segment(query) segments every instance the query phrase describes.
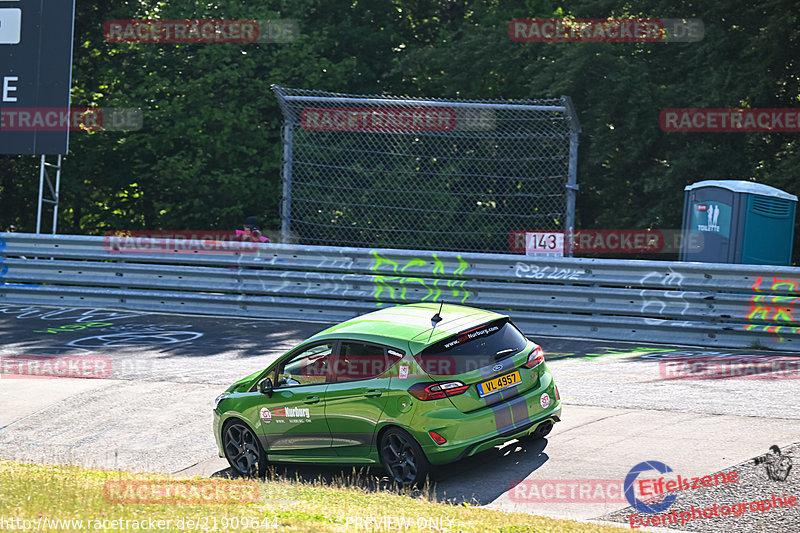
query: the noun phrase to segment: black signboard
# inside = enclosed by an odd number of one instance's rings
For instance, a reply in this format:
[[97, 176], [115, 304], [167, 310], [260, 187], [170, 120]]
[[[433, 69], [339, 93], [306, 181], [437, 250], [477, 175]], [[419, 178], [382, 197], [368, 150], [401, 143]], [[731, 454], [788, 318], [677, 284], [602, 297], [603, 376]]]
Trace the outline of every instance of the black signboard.
[[67, 115], [71, 77], [73, 29], [75, 0], [0, 0], [0, 154], [67, 154], [70, 124], [62, 118]]

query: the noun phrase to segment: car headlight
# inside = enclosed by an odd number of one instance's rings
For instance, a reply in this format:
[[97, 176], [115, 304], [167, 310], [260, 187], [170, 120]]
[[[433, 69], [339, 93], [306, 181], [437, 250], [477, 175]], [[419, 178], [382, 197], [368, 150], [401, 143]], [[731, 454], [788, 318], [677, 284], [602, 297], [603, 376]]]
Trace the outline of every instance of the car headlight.
[[216, 409], [221, 401], [230, 396], [230, 394], [226, 392], [219, 395], [214, 401], [214, 409]]

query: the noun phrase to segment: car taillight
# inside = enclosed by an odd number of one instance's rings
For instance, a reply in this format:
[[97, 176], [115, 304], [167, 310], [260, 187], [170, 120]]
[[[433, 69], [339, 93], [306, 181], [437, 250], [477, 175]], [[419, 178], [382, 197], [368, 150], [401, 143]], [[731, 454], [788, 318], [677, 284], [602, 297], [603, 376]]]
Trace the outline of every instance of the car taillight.
[[530, 369], [543, 362], [544, 360], [543, 351], [541, 347], [537, 345], [535, 349], [529, 354], [527, 362], [523, 366], [526, 368]]
[[418, 399], [424, 401], [439, 399], [464, 393], [470, 387], [459, 381], [447, 381], [449, 382], [419, 383], [411, 386], [408, 390], [409, 393]]
[[560, 396], [557, 385], [554, 386], [554, 387], [556, 399], [558, 401], [560, 400]]

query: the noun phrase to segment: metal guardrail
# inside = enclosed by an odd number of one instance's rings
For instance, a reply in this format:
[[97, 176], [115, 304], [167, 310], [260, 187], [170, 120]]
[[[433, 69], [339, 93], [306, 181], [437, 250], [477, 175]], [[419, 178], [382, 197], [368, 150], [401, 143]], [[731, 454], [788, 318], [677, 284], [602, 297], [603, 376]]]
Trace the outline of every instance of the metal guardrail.
[[456, 303], [508, 313], [526, 334], [580, 337], [725, 347], [763, 347], [800, 351], [800, 324], [794, 313], [800, 306], [800, 268], [767, 266], [573, 258], [547, 259], [510, 255], [249, 243], [247, 249], [224, 248], [212, 242], [196, 242], [191, 250], [183, 240], [151, 239], [146, 244], [159, 250], [144, 249], [133, 238], [0, 233], [0, 304], [93, 306], [153, 311], [277, 318], [296, 318], [337, 321], [392, 305], [422, 301]]

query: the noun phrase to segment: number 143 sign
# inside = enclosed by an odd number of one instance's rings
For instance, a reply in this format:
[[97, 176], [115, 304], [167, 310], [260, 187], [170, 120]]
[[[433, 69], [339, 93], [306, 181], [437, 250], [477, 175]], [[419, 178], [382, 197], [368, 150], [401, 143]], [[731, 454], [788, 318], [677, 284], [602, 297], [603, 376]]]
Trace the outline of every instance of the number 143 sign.
[[564, 232], [526, 232], [526, 255], [532, 255], [545, 254], [559, 256], [564, 256]]

